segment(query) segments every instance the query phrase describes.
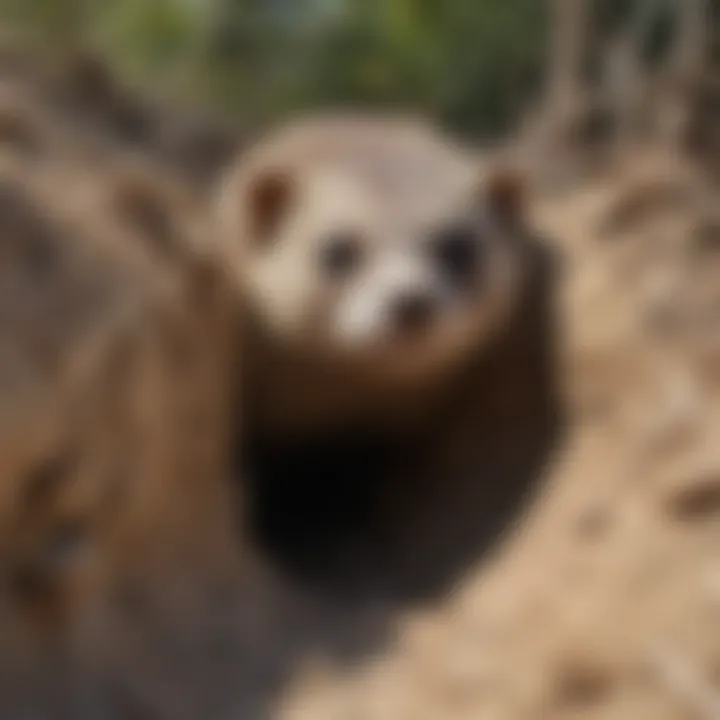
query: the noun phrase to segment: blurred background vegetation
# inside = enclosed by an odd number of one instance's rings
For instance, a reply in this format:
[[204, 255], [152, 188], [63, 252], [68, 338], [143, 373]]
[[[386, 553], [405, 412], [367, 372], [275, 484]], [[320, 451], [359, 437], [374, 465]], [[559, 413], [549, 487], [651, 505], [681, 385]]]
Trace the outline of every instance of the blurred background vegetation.
[[[45, 46], [83, 46], [99, 50], [124, 77], [154, 95], [166, 95], [227, 114], [235, 121], [252, 126], [293, 110], [338, 104], [389, 105], [426, 112], [454, 129], [475, 136], [493, 135], [517, 120], [537, 95], [545, 72], [553, 0], [0, 0], [0, 23], [27, 42]], [[596, 28], [604, 29], [637, 8], [644, 0], [604, 0], [596, 4]]]
[[124, 76], [154, 93], [170, 94], [229, 114], [251, 125], [285, 112], [310, 106], [356, 103], [399, 106], [426, 111], [457, 128], [474, 133], [495, 132], [515, 118], [541, 76], [545, 43], [547, 11], [543, 0], [253, 0], [0, 0], [0, 21], [31, 43], [90, 46], [100, 50]]

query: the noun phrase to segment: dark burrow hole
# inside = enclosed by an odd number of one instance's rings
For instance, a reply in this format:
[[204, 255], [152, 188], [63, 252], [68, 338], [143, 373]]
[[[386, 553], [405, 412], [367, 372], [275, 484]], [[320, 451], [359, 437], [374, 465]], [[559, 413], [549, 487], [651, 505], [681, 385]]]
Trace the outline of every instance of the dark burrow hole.
[[357, 581], [368, 580], [366, 562], [370, 562], [379, 570], [380, 537], [375, 537], [375, 523], [383, 498], [383, 487], [396, 463], [406, 449], [381, 438], [348, 434], [326, 437], [318, 441], [269, 442], [260, 440], [248, 444], [242, 467], [246, 500], [250, 505], [250, 536], [272, 563], [297, 582], [330, 590]]
[[[431, 600], [445, 594], [487, 551], [491, 551], [517, 523], [563, 433], [563, 414], [556, 383], [556, 324], [551, 300], [557, 269], [553, 256], [536, 246], [538, 264], [515, 322], [493, 352], [469, 369], [471, 381], [460, 381], [459, 391], [433, 420], [427, 436], [400, 441], [364, 432], [328, 435], [312, 442], [298, 438], [288, 442], [275, 437], [243, 436], [236, 467], [244, 521], [249, 523], [250, 541], [285, 575], [325, 595], [338, 593], [360, 601], [370, 598], [409, 601]], [[472, 440], [458, 458], [434, 456], [435, 435], [453, 423], [457, 405], [468, 401], [467, 394], [478, 413], [473, 413]], [[245, 416], [239, 427], [253, 428], [253, 418]]]
[[424, 442], [395, 442], [367, 435], [332, 436], [313, 443], [252, 442], [246, 445], [241, 489], [251, 541], [268, 561], [290, 579], [323, 596], [360, 602], [371, 600], [411, 602], [437, 599], [450, 591], [456, 582], [512, 529], [531, 498], [557, 433], [557, 418], [551, 408], [538, 402], [531, 408], [528, 428], [518, 423], [518, 415], [508, 409], [504, 417], [495, 414], [477, 427], [477, 442], [471, 454], [480, 466], [465, 474], [454, 467], [436, 466]]

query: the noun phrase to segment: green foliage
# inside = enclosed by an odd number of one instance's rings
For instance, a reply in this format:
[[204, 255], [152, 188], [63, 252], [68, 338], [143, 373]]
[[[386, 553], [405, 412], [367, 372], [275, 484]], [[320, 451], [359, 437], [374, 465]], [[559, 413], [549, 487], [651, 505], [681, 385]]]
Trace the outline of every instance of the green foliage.
[[0, 17], [4, 18], [5, 22], [24, 31], [31, 30], [41, 42], [52, 42], [59, 45], [71, 44], [79, 39], [84, 24], [85, 0], [0, 0]]
[[171, 77], [174, 87], [196, 101], [234, 113], [245, 123], [259, 123], [295, 109], [342, 104], [406, 107], [431, 114], [459, 129], [474, 134], [498, 132], [516, 117], [541, 77], [545, 52], [547, 21], [545, 0], [0, 0], [0, 20], [32, 29], [39, 36], [65, 43], [89, 42], [100, 47], [123, 72], [145, 84], [165, 89]]
[[137, 73], [157, 71], [180, 61], [193, 43], [196, 31], [197, 13], [191, 6], [174, 0], [123, 0], [108, 8], [96, 26], [95, 32], [97, 43], [113, 56], [123, 59], [125, 65]]

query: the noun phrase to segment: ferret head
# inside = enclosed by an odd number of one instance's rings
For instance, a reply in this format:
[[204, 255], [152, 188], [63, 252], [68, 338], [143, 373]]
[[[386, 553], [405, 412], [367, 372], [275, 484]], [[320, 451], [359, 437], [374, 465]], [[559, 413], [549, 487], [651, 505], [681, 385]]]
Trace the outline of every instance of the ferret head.
[[503, 169], [481, 172], [476, 162], [435, 135], [398, 125], [384, 126], [376, 120], [339, 131], [337, 126], [274, 148], [276, 152], [246, 166], [242, 181], [231, 183], [223, 201], [234, 217], [228, 237], [241, 287], [261, 326], [287, 347], [336, 358], [373, 372], [408, 378], [438, 370], [487, 341], [513, 296], [518, 262], [514, 240], [521, 222], [521, 184], [515, 175]]

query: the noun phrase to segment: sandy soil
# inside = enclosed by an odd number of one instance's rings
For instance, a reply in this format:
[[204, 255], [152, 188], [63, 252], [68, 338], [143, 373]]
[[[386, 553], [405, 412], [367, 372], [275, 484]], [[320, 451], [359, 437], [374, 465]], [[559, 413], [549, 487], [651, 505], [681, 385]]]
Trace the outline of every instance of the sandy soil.
[[[637, 149], [613, 170], [536, 199], [535, 222], [556, 248], [561, 261], [554, 361], [566, 424], [557, 433], [538, 379], [527, 385], [487, 382], [502, 414], [482, 429], [492, 460], [473, 485], [432, 491], [405, 483], [388, 502], [389, 542], [344, 558], [355, 576], [343, 595], [327, 593], [337, 569], [323, 569], [324, 592], [297, 587], [286, 574], [244, 556], [230, 577], [208, 580], [205, 573], [190, 575], [192, 588], [166, 585], [159, 573], [143, 591], [85, 622], [57, 656], [47, 654], [43, 681], [31, 688], [44, 709], [26, 717], [294, 720], [416, 720], [609, 718], [613, 720], [720, 719], [720, 279], [720, 218], [717, 189], [681, 160]], [[188, 553], [203, 545], [202, 523], [189, 526], [201, 541], [188, 543]], [[204, 330], [203, 319], [194, 318], [193, 332]], [[514, 483], [520, 474], [527, 487], [520, 493]], [[514, 500], [497, 512], [495, 500]]]
[[449, 596], [397, 615], [386, 643], [371, 657], [349, 665], [322, 659], [302, 664], [280, 696], [274, 718], [393, 718], [565, 718], [720, 718], [720, 475], [717, 319], [718, 219], [711, 189], [675, 160], [640, 153], [614, 175], [586, 183], [537, 203], [537, 222], [557, 243], [564, 261], [561, 304], [563, 383], [570, 414], [567, 432], [539, 480], [539, 491], [497, 551], [468, 568]]

